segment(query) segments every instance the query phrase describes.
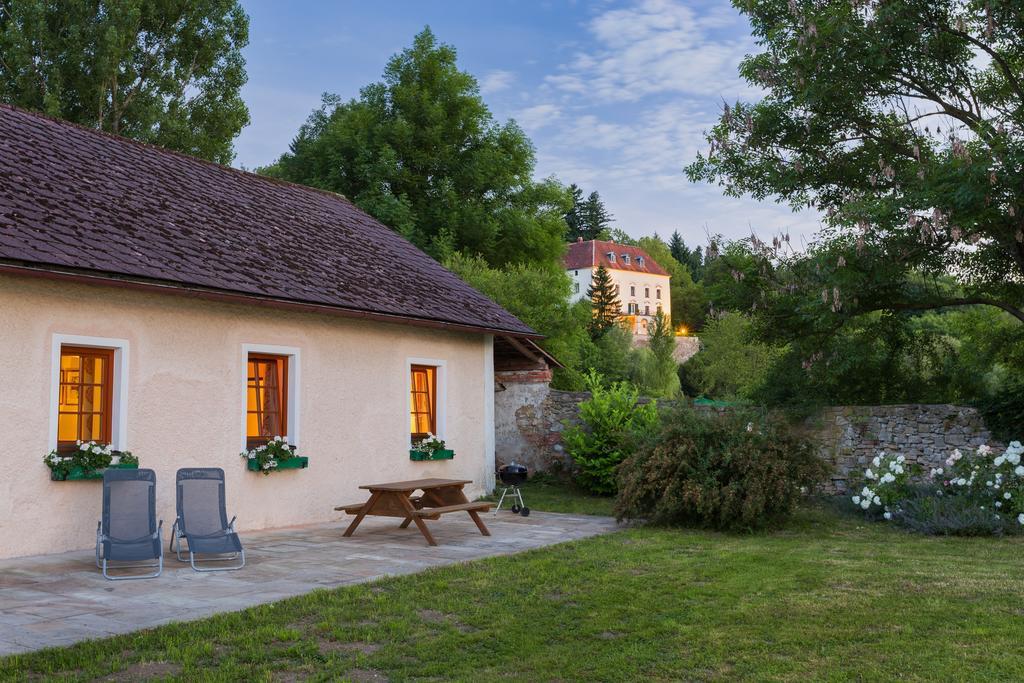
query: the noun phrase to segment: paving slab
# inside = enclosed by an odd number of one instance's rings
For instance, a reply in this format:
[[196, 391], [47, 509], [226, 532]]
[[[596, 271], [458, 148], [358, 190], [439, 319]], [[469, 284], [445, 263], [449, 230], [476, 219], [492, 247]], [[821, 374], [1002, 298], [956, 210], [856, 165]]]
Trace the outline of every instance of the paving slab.
[[171, 552], [165, 555], [163, 576], [155, 579], [123, 582], [106, 581], [95, 567], [94, 550], [4, 560], [0, 560], [0, 656], [78, 642], [241, 609], [319, 589], [339, 587], [487, 557], [509, 554], [615, 531], [618, 527], [611, 518], [536, 512], [525, 518], [509, 513], [484, 517], [493, 536], [483, 537], [469, 518], [451, 514], [428, 524], [440, 545], [429, 547], [415, 527], [400, 530], [396, 519], [367, 517], [352, 538], [342, 537], [347, 521], [240, 534], [246, 549], [246, 567], [238, 572], [195, 573], [187, 563], [179, 563]]

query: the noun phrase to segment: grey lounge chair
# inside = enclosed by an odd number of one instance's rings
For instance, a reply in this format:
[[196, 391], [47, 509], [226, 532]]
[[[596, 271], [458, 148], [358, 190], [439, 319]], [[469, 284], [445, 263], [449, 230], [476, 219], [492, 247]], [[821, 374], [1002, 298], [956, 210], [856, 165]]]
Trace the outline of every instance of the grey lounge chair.
[[[171, 550], [175, 552], [178, 560], [184, 562], [181, 545], [183, 540], [187, 543], [190, 564], [195, 571], [220, 571], [241, 569], [245, 564], [245, 553], [234, 526], [235, 518], [228, 522], [226, 512], [225, 477], [222, 468], [184, 468], [178, 470], [176, 477], [176, 502], [177, 518], [172, 529]], [[240, 558], [240, 562], [234, 566], [214, 567], [198, 567], [196, 555], [219, 555], [223, 557], [203, 557], [202, 562], [231, 561]]]
[[[106, 469], [103, 479], [102, 517], [97, 527], [96, 562], [107, 580], [155, 578], [161, 574], [163, 565], [162, 536], [162, 520], [157, 522], [155, 504], [155, 472], [150, 469]], [[107, 569], [144, 567], [155, 569], [155, 573], [139, 575], [111, 576]]]

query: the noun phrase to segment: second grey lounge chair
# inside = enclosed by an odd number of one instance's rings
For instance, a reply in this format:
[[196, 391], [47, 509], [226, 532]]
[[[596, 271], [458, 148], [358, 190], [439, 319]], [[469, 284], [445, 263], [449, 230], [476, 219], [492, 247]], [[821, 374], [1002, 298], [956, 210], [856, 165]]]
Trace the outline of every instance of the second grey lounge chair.
[[[162, 520], [158, 523], [156, 518], [155, 497], [155, 472], [150, 469], [106, 469], [103, 479], [102, 517], [97, 528], [96, 551], [96, 563], [102, 570], [103, 576], [109, 580], [155, 578], [161, 574], [163, 563], [162, 538]], [[111, 576], [107, 569], [143, 567], [154, 569], [154, 573], [141, 575]]]
[[[182, 541], [186, 542], [190, 565], [197, 571], [220, 571], [241, 569], [245, 564], [245, 553], [234, 527], [235, 517], [228, 522], [226, 513], [225, 477], [222, 468], [184, 468], [178, 470], [176, 477], [176, 503], [177, 517], [172, 531], [171, 550], [175, 552], [179, 561], [185, 562], [182, 556]], [[234, 566], [212, 567], [198, 566], [196, 555], [218, 555], [222, 557], [203, 557], [202, 562], [230, 561], [240, 558], [240, 562]]]

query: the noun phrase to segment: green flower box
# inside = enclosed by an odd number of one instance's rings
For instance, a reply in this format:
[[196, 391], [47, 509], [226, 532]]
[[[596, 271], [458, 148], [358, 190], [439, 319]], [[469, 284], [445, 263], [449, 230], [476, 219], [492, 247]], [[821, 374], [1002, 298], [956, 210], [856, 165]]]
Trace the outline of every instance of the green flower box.
[[417, 461], [448, 460], [453, 459], [455, 454], [453, 450], [444, 449], [428, 452], [413, 450], [409, 450], [410, 460]]
[[[309, 458], [304, 456], [297, 456], [290, 458], [281, 460], [277, 460], [278, 466], [267, 471], [289, 469], [303, 469], [308, 468], [308, 464]], [[247, 470], [256, 472], [263, 472], [257, 459], [248, 459], [246, 462]]]
[[51, 469], [51, 481], [95, 480], [103, 478], [103, 473], [105, 469], [138, 469], [138, 463], [124, 464], [118, 464], [112, 464], [107, 468], [92, 470], [86, 470], [80, 466], [72, 467], [66, 477]]

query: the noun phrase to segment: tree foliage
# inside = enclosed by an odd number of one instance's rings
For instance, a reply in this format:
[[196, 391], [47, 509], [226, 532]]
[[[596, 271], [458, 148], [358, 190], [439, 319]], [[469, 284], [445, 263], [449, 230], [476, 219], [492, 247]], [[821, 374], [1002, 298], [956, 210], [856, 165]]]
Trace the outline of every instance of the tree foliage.
[[113, 2], [51, 2], [44, 0], [0, 1], [0, 101], [225, 164], [233, 160], [233, 140], [250, 119], [239, 93], [247, 78], [241, 50], [248, 43], [248, 18], [237, 0], [117, 0]]
[[553, 179], [534, 182], [535, 153], [529, 140], [515, 122], [496, 123], [479, 93], [476, 79], [457, 67], [455, 48], [441, 43], [428, 28], [416, 36], [411, 47], [390, 58], [381, 81], [362, 88], [359, 98], [344, 102], [336, 96], [325, 96], [322, 107], [311, 114], [285, 155], [265, 172], [293, 181], [342, 193], [362, 208], [440, 260], [456, 251], [481, 255], [492, 267], [508, 264], [554, 264], [564, 251], [565, 215], [569, 208], [570, 194]]
[[676, 346], [674, 332], [669, 319], [662, 311], [658, 310], [650, 327], [646, 345], [637, 350], [638, 360], [634, 377], [634, 381], [644, 395], [662, 398], [676, 398], [680, 392], [680, 380], [678, 374], [678, 364], [674, 355]]
[[811, 206], [825, 214], [822, 237], [804, 253], [790, 249], [788, 234], [766, 243], [752, 237], [749, 253], [725, 265], [752, 295], [750, 306], [767, 312], [765, 330], [821, 348], [847, 322], [875, 312], [897, 314], [957, 306], [989, 305], [1024, 321], [1024, 29], [1019, 3], [1005, 0], [903, 0], [899, 2], [812, 2], [808, 0], [736, 0], [735, 4], [749, 19], [763, 52], [744, 59], [740, 74], [767, 95], [758, 103], [727, 106], [708, 138], [712, 148], [686, 169], [691, 179], [721, 183], [727, 194], [779, 199], [798, 209]]
[[589, 326], [591, 338], [595, 340], [600, 338], [610, 329], [618, 325], [621, 317], [621, 309], [618, 286], [613, 283], [610, 274], [602, 264], [595, 270], [592, 282], [587, 291], [587, 295], [591, 302], [592, 308], [592, 319]]
[[[482, 258], [456, 253], [447, 258], [444, 265], [473, 287], [491, 298], [546, 337], [538, 343], [567, 367], [570, 375], [578, 374], [583, 341], [589, 341], [586, 328], [590, 318], [590, 307], [584, 302], [570, 303], [570, 279], [562, 268], [546, 266], [515, 264], [493, 269]], [[567, 388], [580, 388], [574, 377], [557, 377], [559, 385], [569, 382]], [[556, 370], [557, 375], [565, 374], [565, 370]]]
[[694, 281], [698, 282], [703, 278], [704, 264], [704, 255], [702, 247], [698, 245], [691, 250], [685, 243], [678, 231], [674, 231], [670, 238], [669, 245], [670, 252], [673, 258], [681, 264], [687, 266]]
[[612, 216], [607, 210], [597, 191], [591, 192], [587, 198], [583, 199], [583, 190], [575, 184], [570, 184], [569, 189], [572, 203], [570, 209], [564, 214], [567, 227], [566, 238], [571, 242], [581, 239], [587, 241], [594, 239], [603, 239], [606, 232], [609, 228]]

